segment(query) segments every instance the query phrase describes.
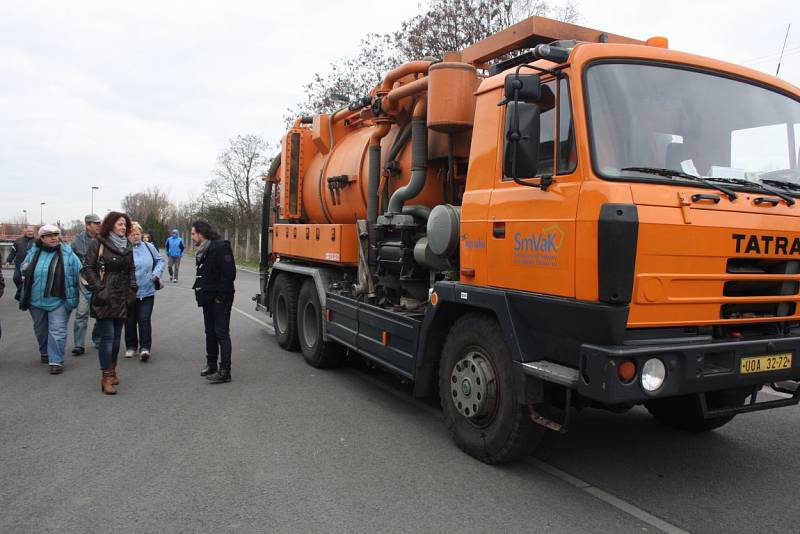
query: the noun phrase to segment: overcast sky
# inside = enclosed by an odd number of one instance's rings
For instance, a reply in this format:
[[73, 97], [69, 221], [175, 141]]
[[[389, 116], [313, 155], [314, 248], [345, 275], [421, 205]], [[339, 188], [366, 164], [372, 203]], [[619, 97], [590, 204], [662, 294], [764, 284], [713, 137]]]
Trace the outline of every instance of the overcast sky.
[[[4, 0], [0, 3], [0, 222], [19, 216], [27, 209], [30, 222], [38, 222], [40, 203], [44, 201], [44, 221], [80, 219], [90, 208], [92, 186], [98, 186], [93, 207], [98, 214], [118, 207], [123, 195], [157, 184], [179, 202], [198, 192], [212, 173], [217, 155], [236, 134], [256, 133], [273, 142], [282, 136], [284, 110], [302, 99], [301, 86], [335, 59], [354, 52], [363, 33], [392, 31], [418, 11], [418, 0], [400, 0], [371, 4], [359, 0], [274, 2], [252, 1], [157, 1], [119, 2]], [[787, 26], [792, 23], [780, 77], [800, 87], [800, 2], [788, 0], [736, 1], [665, 0], [661, 2], [584, 0], [579, 4], [583, 25], [638, 38], [666, 35], [672, 48], [735, 62], [774, 74]]]

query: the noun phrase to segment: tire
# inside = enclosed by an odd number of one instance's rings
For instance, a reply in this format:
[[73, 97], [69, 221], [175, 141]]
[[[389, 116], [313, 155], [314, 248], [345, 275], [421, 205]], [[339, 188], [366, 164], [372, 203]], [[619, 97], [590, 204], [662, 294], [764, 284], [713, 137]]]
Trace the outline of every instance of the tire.
[[[649, 402], [645, 405], [650, 413], [660, 424], [689, 432], [707, 432], [723, 426], [731, 421], [736, 415], [716, 417], [705, 419], [702, 414], [699, 402], [696, 395], [687, 395], [683, 396], [654, 400]], [[748, 388], [743, 389], [730, 389], [706, 393], [706, 400], [709, 408], [739, 407], [743, 405], [747, 397], [752, 391]]]
[[274, 332], [279, 345], [286, 350], [295, 351], [299, 349], [299, 343], [297, 327], [297, 309], [299, 284], [296, 278], [286, 273], [279, 273], [273, 285], [271, 306]]
[[[530, 454], [542, 438], [545, 429], [531, 421], [527, 405], [518, 403], [515, 388], [514, 367], [500, 328], [496, 321], [482, 314], [468, 314], [457, 320], [447, 335], [440, 362], [439, 378], [440, 396], [445, 424], [458, 447], [468, 454], [487, 464], [497, 464], [512, 461]], [[484, 380], [481, 386], [481, 376]]]
[[299, 345], [305, 359], [308, 364], [316, 368], [327, 368], [339, 366], [342, 362], [346, 354], [346, 348], [332, 341], [323, 341], [323, 312], [314, 280], [309, 278], [303, 284], [300, 290], [297, 309], [297, 318]]

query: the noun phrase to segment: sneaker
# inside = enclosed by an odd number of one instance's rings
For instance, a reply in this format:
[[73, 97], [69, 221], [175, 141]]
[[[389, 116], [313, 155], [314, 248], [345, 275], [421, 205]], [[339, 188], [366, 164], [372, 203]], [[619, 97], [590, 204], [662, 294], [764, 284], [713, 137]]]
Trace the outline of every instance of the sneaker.
[[86, 352], [85, 351], [84, 347], [76, 347], [72, 349], [72, 355], [75, 356], [79, 356], [84, 354]]
[[174, 280], [173, 278], [173, 283], [178, 283], [178, 279], [176, 277]]
[[125, 352], [125, 358], [131, 358], [135, 356], [136, 354], [136, 350], [134, 349], [127, 349]]
[[63, 371], [63, 367], [58, 365], [50, 365], [50, 371], [49, 371], [51, 375], [61, 374]]
[[222, 383], [231, 381], [231, 377], [230, 370], [226, 369], [219, 369], [216, 373], [206, 376], [206, 379], [213, 383]]
[[149, 359], [151, 354], [149, 349], [142, 349], [139, 354], [139, 358], [141, 362], [147, 362]]
[[40, 359], [41, 363], [46, 364], [50, 363], [49, 362], [49, 359], [47, 355], [40, 355]]
[[204, 377], [212, 375], [217, 373], [217, 368], [215, 367], [206, 366], [201, 372], [200, 375]]

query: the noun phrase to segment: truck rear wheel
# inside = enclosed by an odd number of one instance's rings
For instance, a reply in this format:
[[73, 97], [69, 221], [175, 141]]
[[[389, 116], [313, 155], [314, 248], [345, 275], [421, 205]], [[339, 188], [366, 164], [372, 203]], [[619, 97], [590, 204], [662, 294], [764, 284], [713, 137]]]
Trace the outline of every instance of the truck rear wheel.
[[286, 350], [297, 351], [299, 344], [297, 326], [298, 282], [295, 277], [285, 273], [278, 274], [273, 286], [271, 307], [275, 334], [279, 345]]
[[532, 423], [527, 406], [518, 402], [514, 389], [514, 368], [500, 328], [496, 321], [482, 314], [469, 314], [460, 318], [453, 326], [446, 339], [440, 363], [440, 394], [445, 424], [457, 445], [465, 452], [486, 463], [493, 464], [511, 461], [527, 455], [536, 447], [544, 432], [544, 428]]
[[300, 348], [307, 363], [315, 368], [326, 368], [340, 365], [346, 353], [346, 348], [332, 341], [323, 341], [323, 313], [315, 283], [313, 279], [307, 279], [301, 287], [298, 300], [298, 334]]
[[[656, 420], [667, 426], [690, 432], [706, 432], [720, 427], [731, 421], [736, 415], [723, 416], [704, 419], [696, 394], [677, 397], [658, 399], [646, 403], [646, 408]], [[706, 401], [709, 408], [730, 408], [742, 406], [746, 398], [751, 392], [750, 388], [721, 390], [706, 393]]]

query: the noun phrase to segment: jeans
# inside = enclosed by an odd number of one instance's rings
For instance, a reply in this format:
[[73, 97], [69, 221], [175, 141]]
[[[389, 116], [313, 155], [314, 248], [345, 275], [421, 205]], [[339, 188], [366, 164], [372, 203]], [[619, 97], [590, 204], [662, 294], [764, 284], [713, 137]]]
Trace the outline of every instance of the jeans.
[[31, 306], [29, 311], [33, 321], [34, 332], [38, 342], [40, 356], [48, 356], [48, 364], [53, 365], [64, 366], [64, 353], [67, 337], [67, 326], [70, 313], [63, 304], [53, 311], [49, 311]]
[[154, 303], [154, 295], [140, 299], [136, 298], [132, 304], [128, 306], [127, 317], [125, 324], [125, 343], [126, 349], [133, 350], [149, 350], [152, 348], [151, 327], [151, 319]]
[[100, 336], [100, 343], [98, 352], [100, 367], [104, 370], [113, 368], [116, 364], [120, 346], [121, 337], [125, 319], [97, 319], [97, 324]]
[[[79, 301], [73, 327], [74, 347], [85, 348], [85, 338], [90, 316], [91, 292], [81, 284], [79, 287]], [[100, 340], [100, 336], [98, 330], [97, 322], [95, 322], [91, 334], [92, 341], [95, 346], [99, 346]]]
[[[231, 354], [232, 348], [230, 336], [230, 321], [232, 301], [220, 303], [215, 302], [202, 306], [204, 319], [206, 342], [207, 365], [212, 368], [231, 369]], [[217, 362], [219, 357], [219, 366]]]
[[171, 280], [178, 280], [178, 273], [180, 265], [181, 260], [182, 256], [168, 256], [168, 269], [170, 276]]

